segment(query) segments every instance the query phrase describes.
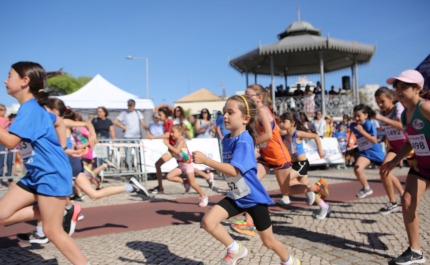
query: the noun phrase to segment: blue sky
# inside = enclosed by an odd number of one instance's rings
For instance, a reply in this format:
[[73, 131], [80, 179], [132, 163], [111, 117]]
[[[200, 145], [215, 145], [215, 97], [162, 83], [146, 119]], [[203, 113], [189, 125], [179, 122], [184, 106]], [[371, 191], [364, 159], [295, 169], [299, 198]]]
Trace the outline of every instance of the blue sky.
[[[170, 0], [145, 1], [141, 0], [113, 1], [109, 0], [75, 1], [19, 1], [5, 0], [0, 2], [0, 33], [2, 41], [0, 47], [0, 73], [4, 81], [12, 63], [23, 60], [37, 61], [48, 71], [62, 69], [75, 76], [94, 76], [98, 73], [115, 85], [138, 96], [145, 97], [145, 61], [124, 59], [126, 55], [149, 57], [149, 76], [150, 96], [156, 105], [166, 102], [170, 104], [189, 93], [204, 87], [220, 95], [222, 91], [221, 84], [223, 78], [228, 96], [245, 87], [245, 77], [228, 65], [228, 57], [233, 58], [256, 48], [260, 42], [264, 45], [278, 41], [276, 35], [283, 32], [288, 25], [297, 20], [297, 6], [301, 8], [301, 19], [322, 30], [322, 35], [340, 39], [377, 45], [377, 51], [370, 64], [359, 68], [359, 84], [385, 84], [386, 78], [399, 74], [402, 70], [414, 68], [430, 53], [430, 21], [429, 17], [430, 1], [425, 0], [405, 1], [369, 1], [365, 0], [355, 1], [289, 1], [285, 0], [255, 1], [244, 1], [220, 0], [214, 1]], [[340, 87], [342, 75], [350, 75], [350, 69], [326, 75], [326, 87], [333, 85]], [[4, 86], [0, 91], [0, 103], [9, 106], [17, 101], [8, 95]], [[270, 77], [259, 78], [259, 83], [266, 85], [270, 83]], [[289, 85], [297, 81], [297, 77], [289, 77]], [[315, 83], [319, 76], [307, 76]], [[277, 85], [283, 80], [277, 78]]]

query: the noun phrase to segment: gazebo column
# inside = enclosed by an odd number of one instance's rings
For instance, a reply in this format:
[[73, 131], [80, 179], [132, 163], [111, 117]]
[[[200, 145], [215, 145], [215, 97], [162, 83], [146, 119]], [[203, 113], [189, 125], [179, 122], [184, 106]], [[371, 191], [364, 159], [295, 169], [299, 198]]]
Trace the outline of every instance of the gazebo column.
[[287, 72], [286, 70], [284, 75], [285, 83], [285, 89], [286, 91], [288, 85], [287, 78], [288, 80]]
[[354, 62], [354, 81], [356, 90], [355, 90], [357, 102], [357, 105], [360, 104], [359, 91], [358, 73], [358, 69], [357, 60], [355, 57]]
[[254, 73], [254, 84], [257, 84], [257, 75], [258, 74]]
[[277, 110], [276, 104], [275, 91], [275, 84], [274, 67], [274, 58], [272, 54], [270, 57], [271, 79], [271, 83], [272, 89], [271, 94], [272, 98], [273, 112], [276, 112]]
[[358, 104], [358, 100], [356, 96], [356, 89], [355, 78], [354, 65], [352, 65], [351, 68], [351, 77], [352, 93], [352, 97], [354, 106]]
[[322, 93], [321, 94], [321, 111], [324, 118], [326, 115], [325, 97], [325, 82], [324, 65], [323, 57], [323, 53], [321, 50], [320, 55], [320, 76]]
[[246, 76], [246, 87], [250, 86], [249, 85], [248, 70], [246, 66], [245, 70]]

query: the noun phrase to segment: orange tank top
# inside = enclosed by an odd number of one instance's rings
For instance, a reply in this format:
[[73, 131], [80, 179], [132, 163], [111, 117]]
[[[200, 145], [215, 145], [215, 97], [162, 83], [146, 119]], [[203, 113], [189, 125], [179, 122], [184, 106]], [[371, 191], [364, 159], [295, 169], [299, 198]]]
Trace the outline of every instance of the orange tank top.
[[[263, 108], [266, 108], [272, 116], [273, 120], [271, 123], [272, 131], [272, 138], [265, 142], [260, 144], [260, 151], [261, 159], [265, 162], [271, 165], [282, 165], [291, 162], [291, 157], [286, 147], [283, 143], [279, 128], [276, 123], [275, 118], [268, 108], [266, 106]], [[264, 129], [260, 122], [257, 122], [257, 129], [259, 133], [264, 133]]]

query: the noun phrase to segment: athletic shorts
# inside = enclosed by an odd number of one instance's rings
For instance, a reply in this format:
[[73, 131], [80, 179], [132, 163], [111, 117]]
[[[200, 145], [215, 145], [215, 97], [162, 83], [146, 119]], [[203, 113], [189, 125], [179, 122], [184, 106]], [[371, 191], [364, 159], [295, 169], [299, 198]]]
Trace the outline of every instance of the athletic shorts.
[[345, 156], [346, 155], [354, 156], [355, 154], [356, 148], [350, 150], [348, 150], [345, 152]]
[[280, 165], [274, 165], [266, 163], [261, 157], [257, 159], [257, 163], [259, 163], [266, 167], [267, 167], [274, 170], [278, 170], [287, 169], [291, 167], [291, 162], [288, 162], [284, 164]]
[[82, 161], [88, 164], [91, 164], [93, 160], [88, 158], [82, 158]]
[[292, 170], [296, 171], [299, 175], [300, 176], [307, 176], [307, 173], [309, 169], [310, 165], [308, 160], [306, 159], [307, 160], [294, 162], [292, 164]]
[[84, 169], [82, 161], [80, 158], [70, 157], [68, 157], [69, 159], [70, 164], [72, 168], [72, 175], [73, 179], [77, 179], [76, 178], [80, 173], [84, 173]]
[[257, 231], [264, 231], [272, 225], [269, 213], [268, 207], [267, 205], [259, 204], [249, 208], [242, 208], [238, 207], [233, 199], [226, 197], [217, 203], [217, 204], [228, 212], [228, 218], [235, 216], [244, 212], [247, 212], [252, 218]]
[[178, 165], [177, 169], [178, 167], [182, 172], [183, 174], [194, 173], [194, 170], [193, 163], [188, 163], [190, 164], [182, 164]]
[[[413, 160], [413, 152], [407, 156], [406, 159], [409, 160]], [[387, 154], [391, 152], [392, 153], [396, 154], [399, 153], [391, 149], [390, 148], [387, 152]]]
[[39, 194], [36, 190], [31, 188], [27, 186], [23, 183], [20, 181], [16, 183], [16, 185], [24, 190], [33, 194]]

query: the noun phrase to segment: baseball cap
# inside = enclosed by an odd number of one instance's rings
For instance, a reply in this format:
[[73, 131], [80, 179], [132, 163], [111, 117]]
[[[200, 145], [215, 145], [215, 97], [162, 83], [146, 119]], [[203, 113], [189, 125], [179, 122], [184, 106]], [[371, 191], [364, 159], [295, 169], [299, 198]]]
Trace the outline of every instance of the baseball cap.
[[397, 80], [404, 81], [402, 82], [409, 83], [418, 84], [422, 89], [424, 85], [424, 79], [420, 72], [419, 72], [415, 70], [405, 70], [397, 77], [392, 77], [387, 79], [386, 82], [388, 84], [392, 84]]

